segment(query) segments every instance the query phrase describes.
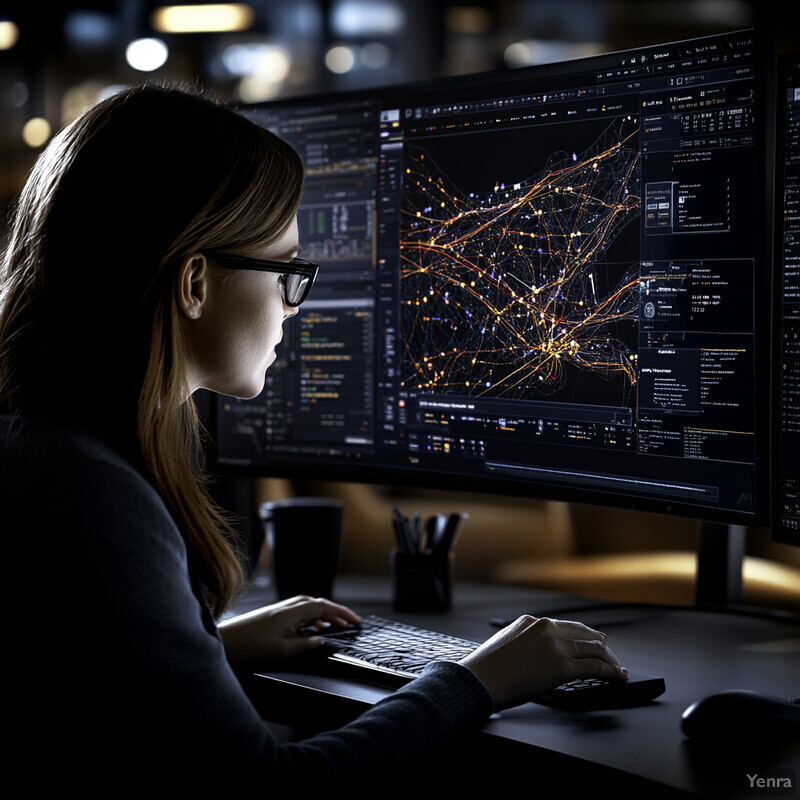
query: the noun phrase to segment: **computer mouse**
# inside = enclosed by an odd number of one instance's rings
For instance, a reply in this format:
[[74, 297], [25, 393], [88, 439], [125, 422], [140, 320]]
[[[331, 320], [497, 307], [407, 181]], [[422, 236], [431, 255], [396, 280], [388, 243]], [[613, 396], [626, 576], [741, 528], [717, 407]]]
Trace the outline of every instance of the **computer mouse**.
[[681, 723], [682, 732], [687, 736], [696, 739], [705, 738], [720, 740], [727, 739], [760, 739], [764, 738], [787, 739], [800, 738], [800, 698], [786, 698], [749, 690], [727, 690], [712, 694], [693, 703], [683, 712]]

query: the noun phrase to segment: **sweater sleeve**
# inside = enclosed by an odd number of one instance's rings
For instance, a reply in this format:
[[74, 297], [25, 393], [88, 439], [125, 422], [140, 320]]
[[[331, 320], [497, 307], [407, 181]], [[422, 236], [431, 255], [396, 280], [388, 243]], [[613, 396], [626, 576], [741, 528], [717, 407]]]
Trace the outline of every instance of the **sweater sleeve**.
[[[0, 509], [7, 519], [24, 508], [25, 531], [43, 566], [34, 612], [46, 633], [25, 650], [20, 672], [32, 683], [26, 687], [36, 708], [47, 717], [48, 735], [56, 740], [64, 774], [83, 787], [97, 775], [96, 766], [146, 783], [157, 776], [160, 784], [234, 785], [327, 784], [367, 771], [395, 769], [438, 747], [467, 728], [474, 729], [491, 714], [489, 695], [471, 671], [455, 663], [439, 664], [344, 727], [293, 744], [277, 744], [226, 660], [223, 645], [200, 589], [192, 582], [184, 541], [156, 492], [136, 471], [96, 441], [58, 435], [44, 439], [37, 435], [16, 450], [14, 471], [6, 469], [9, 460], [0, 453], [0, 478], [8, 479]], [[37, 500], [42, 485], [48, 487], [47, 503]]]
[[438, 754], [462, 734], [476, 729], [491, 714], [491, 702], [487, 691], [470, 670], [455, 662], [439, 662], [428, 667], [423, 675], [377, 704], [353, 722], [335, 731], [318, 735], [299, 744], [284, 746], [278, 756], [291, 765], [280, 770], [298, 776], [307, 776], [312, 785], [321, 775], [368, 777], [394, 775], [398, 781], [411, 764], [417, 768], [429, 754]]

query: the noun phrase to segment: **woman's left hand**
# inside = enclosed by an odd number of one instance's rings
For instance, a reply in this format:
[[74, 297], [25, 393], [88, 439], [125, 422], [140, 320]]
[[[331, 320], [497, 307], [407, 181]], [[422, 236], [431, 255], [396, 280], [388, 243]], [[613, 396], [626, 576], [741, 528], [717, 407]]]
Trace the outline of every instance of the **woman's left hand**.
[[298, 596], [224, 620], [218, 626], [230, 661], [234, 664], [244, 664], [256, 661], [266, 662], [286, 659], [314, 649], [323, 644], [322, 637], [298, 633], [301, 629], [314, 628], [323, 629], [329, 626], [341, 626], [360, 623], [361, 619], [357, 614], [348, 608], [325, 599]]

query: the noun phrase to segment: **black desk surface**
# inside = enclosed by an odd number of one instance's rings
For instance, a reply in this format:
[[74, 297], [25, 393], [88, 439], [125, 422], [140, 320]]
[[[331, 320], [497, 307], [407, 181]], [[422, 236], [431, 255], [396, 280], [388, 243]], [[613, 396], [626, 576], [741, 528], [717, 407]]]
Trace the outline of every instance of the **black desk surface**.
[[[496, 629], [490, 625], [491, 618], [512, 619], [522, 613], [577, 619], [605, 633], [620, 661], [634, 671], [663, 675], [667, 692], [647, 707], [586, 712], [559, 711], [531, 703], [493, 716], [481, 733], [495, 746], [530, 756], [594, 771], [612, 790], [625, 782], [641, 782], [650, 797], [688, 792], [711, 797], [748, 797], [765, 795], [752, 788], [748, 776], [790, 775], [793, 789], [788, 796], [800, 797], [800, 742], [768, 743], [760, 736], [735, 748], [703, 745], [685, 738], [680, 729], [681, 714], [690, 703], [713, 692], [728, 689], [751, 689], [786, 697], [800, 695], [800, 629], [796, 621], [747, 614], [648, 606], [606, 606], [544, 592], [479, 585], [455, 585], [451, 611], [431, 614], [407, 614], [393, 611], [389, 581], [374, 579], [339, 579], [333, 597], [362, 614], [373, 613], [476, 640], [488, 638]], [[284, 670], [258, 672], [254, 683], [265, 706], [275, 712], [274, 721], [294, 725], [305, 708], [320, 726], [339, 724], [389, 693], [389, 689], [353, 680], [329, 677], [322, 673]], [[269, 589], [252, 591], [243, 601], [243, 609], [271, 600]]]

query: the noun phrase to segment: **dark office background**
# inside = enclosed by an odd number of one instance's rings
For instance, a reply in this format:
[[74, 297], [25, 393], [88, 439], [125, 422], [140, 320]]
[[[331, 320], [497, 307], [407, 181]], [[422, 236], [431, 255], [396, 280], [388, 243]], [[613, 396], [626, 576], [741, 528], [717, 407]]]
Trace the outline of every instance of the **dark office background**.
[[[45, 5], [31, 1], [0, 4], [0, 211], [2, 215], [0, 234], [4, 234], [9, 204], [18, 192], [32, 162], [48, 137], [85, 107], [118, 86], [150, 80], [199, 83], [210, 93], [226, 99], [256, 101], [291, 95], [429, 79], [436, 76], [515, 67], [758, 25], [773, 27], [779, 52], [799, 47], [798, 25], [779, 13], [774, 3], [745, 0], [496, 0], [484, 3], [453, 0], [248, 0], [241, 30], [226, 32], [169, 32], [162, 29], [153, 13], [167, 4], [161, 0], [86, 0]], [[128, 46], [138, 42], [141, 69], [132, 66], [136, 51]]]

